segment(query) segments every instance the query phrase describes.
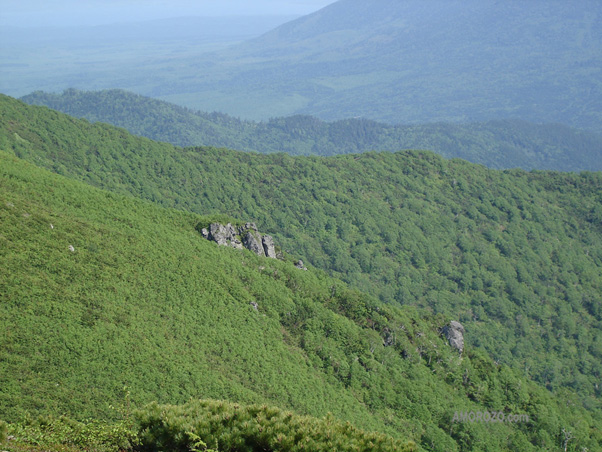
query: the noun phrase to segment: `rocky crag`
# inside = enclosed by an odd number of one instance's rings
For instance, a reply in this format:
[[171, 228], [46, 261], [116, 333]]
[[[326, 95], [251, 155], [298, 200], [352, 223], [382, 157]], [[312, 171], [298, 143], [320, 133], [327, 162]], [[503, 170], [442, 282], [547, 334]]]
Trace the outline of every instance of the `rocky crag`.
[[201, 233], [204, 238], [215, 242], [219, 245], [228, 246], [239, 249], [245, 248], [260, 256], [271, 258], [278, 258], [272, 236], [259, 233], [255, 223], [249, 223], [236, 227], [229, 223], [225, 225], [218, 223], [212, 223], [206, 228], [201, 228]]
[[465, 331], [464, 327], [458, 321], [452, 321], [443, 328], [443, 333], [448, 340], [450, 345], [461, 353], [463, 352], [464, 348], [464, 339], [463, 335]]

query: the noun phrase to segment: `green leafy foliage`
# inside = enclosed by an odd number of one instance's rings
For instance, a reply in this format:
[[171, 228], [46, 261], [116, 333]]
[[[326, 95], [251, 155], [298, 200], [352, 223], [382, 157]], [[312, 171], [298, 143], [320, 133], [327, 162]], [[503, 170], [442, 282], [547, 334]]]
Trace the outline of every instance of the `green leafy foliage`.
[[65, 416], [58, 417], [49, 415], [29, 418], [19, 423], [10, 424], [9, 429], [12, 439], [7, 445], [10, 451], [26, 451], [30, 450], [61, 451], [115, 452], [129, 450], [138, 443], [137, 433], [126, 421], [112, 422], [91, 419], [84, 421], [77, 421]]
[[243, 225], [245, 222], [234, 218], [228, 215], [220, 214], [215, 214], [213, 215], [209, 215], [204, 217], [196, 226], [197, 231], [201, 232], [202, 228], [208, 228], [211, 224], [215, 223], [219, 223], [225, 225], [229, 223], [235, 227]]
[[393, 126], [363, 119], [348, 119], [329, 123], [307, 116], [297, 116], [271, 119], [266, 122], [243, 121], [223, 114], [198, 112], [157, 100], [119, 90], [86, 92], [70, 89], [60, 94], [51, 94], [38, 91], [22, 98], [26, 103], [47, 106], [76, 117], [82, 117], [94, 122], [104, 122], [128, 129], [131, 133], [182, 146], [206, 145], [262, 153], [285, 152], [294, 155], [332, 155], [364, 152], [373, 150], [396, 151], [403, 149], [427, 149], [449, 158], [457, 157], [498, 169], [521, 167], [525, 169], [545, 169], [569, 171], [602, 169], [602, 137], [596, 134], [578, 130], [556, 124], [538, 125], [520, 121], [494, 121], [464, 125], [444, 124], [405, 126]]
[[8, 435], [8, 431], [7, 426], [5, 422], [0, 420], [0, 444], [4, 443], [4, 441], [6, 441]]

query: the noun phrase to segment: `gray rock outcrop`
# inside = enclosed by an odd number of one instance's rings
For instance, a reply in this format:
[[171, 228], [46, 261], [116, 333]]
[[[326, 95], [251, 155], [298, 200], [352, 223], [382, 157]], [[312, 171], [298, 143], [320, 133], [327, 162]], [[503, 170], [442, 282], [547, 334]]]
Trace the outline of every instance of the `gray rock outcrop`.
[[256, 224], [248, 222], [236, 228], [230, 223], [225, 225], [218, 223], [211, 223], [208, 228], [203, 228], [200, 230], [201, 234], [205, 239], [213, 241], [222, 246], [228, 246], [239, 249], [246, 248], [258, 255], [273, 258], [277, 258], [273, 239], [270, 235], [263, 236], [258, 232]]
[[307, 271], [307, 269], [304, 265], [303, 261], [301, 260], [300, 260], [295, 264], [295, 268], [296, 267], [303, 270]]
[[266, 235], [262, 237], [262, 243], [265, 255], [266, 256], [270, 258], [275, 258], [277, 257], [275, 249], [274, 241], [272, 236]]
[[463, 352], [464, 346], [464, 340], [463, 335], [465, 331], [464, 327], [460, 323], [456, 321], [452, 321], [443, 328], [443, 333], [449, 342], [450, 345], [461, 353]]
[[257, 230], [248, 229], [242, 232], [243, 243], [244, 247], [251, 251], [260, 256], [265, 256], [264, 249], [262, 243], [262, 236]]
[[214, 223], [210, 225], [208, 232], [205, 228], [201, 231], [203, 235], [210, 240], [214, 241], [219, 245], [230, 246], [235, 248], [242, 249], [243, 245], [238, 236], [236, 229], [229, 223], [227, 225], [223, 225], [218, 223]]
[[202, 228], [201, 230], [201, 234], [203, 237], [204, 238], [208, 240], [210, 239], [209, 234], [209, 232], [207, 228]]

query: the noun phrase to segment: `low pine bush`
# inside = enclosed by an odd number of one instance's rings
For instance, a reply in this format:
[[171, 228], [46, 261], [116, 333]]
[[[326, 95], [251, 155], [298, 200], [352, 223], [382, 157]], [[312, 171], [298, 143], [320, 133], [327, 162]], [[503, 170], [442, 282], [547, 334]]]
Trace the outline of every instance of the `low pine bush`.
[[155, 451], [164, 450], [185, 452], [192, 450], [201, 451], [218, 450], [222, 452], [287, 451], [331, 451], [410, 452], [416, 450], [414, 443], [399, 441], [382, 434], [365, 432], [354, 427], [349, 423], [342, 422], [329, 415], [321, 419], [297, 415], [274, 407], [254, 405], [245, 406], [224, 401], [203, 400], [193, 401], [181, 406], [163, 405], [153, 403], [135, 413], [140, 429], [141, 451]]

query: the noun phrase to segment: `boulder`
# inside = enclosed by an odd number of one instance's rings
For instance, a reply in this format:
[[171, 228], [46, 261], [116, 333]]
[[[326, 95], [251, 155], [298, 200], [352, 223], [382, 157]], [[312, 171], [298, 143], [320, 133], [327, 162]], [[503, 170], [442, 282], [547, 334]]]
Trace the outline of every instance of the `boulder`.
[[273, 237], [268, 235], [264, 235], [262, 239], [262, 243], [264, 251], [266, 257], [271, 258], [276, 258], [276, 254], [274, 242]]
[[299, 260], [295, 265], [295, 267], [303, 270], [307, 271], [307, 269], [304, 265], [303, 261], [301, 260]]
[[242, 249], [244, 248], [238, 232], [231, 224], [227, 225], [229, 231], [230, 237], [230, 241], [229, 245], [234, 248], [238, 249]]
[[226, 226], [226, 228], [230, 237], [234, 238], [238, 233], [236, 229], [232, 224], [228, 223]]
[[463, 352], [464, 346], [464, 340], [463, 335], [465, 331], [464, 327], [460, 323], [456, 321], [452, 321], [443, 328], [443, 333], [446, 337], [450, 345], [461, 353]]
[[[225, 225], [218, 223], [211, 223], [208, 228], [198, 228], [203, 238], [216, 242], [218, 245], [227, 246], [239, 249], [246, 248], [260, 256], [278, 259], [282, 259], [281, 253], [276, 253], [275, 245], [273, 237], [269, 235], [264, 236], [259, 232], [255, 223], [248, 222], [243, 225], [236, 227], [229, 223]], [[305, 269], [301, 260], [299, 268]]]
[[255, 230], [249, 229], [244, 233], [243, 238], [243, 246], [256, 254], [260, 256], [265, 256], [264, 248], [263, 248], [261, 235]]
[[[231, 235], [227, 227], [219, 223], [212, 223], [209, 228], [209, 238], [214, 241], [219, 245], [227, 245], [231, 239]], [[228, 226], [232, 226], [229, 223]]]
[[207, 228], [202, 228], [201, 233], [203, 237], [204, 238], [208, 240], [209, 240], [210, 236], [209, 237], [209, 232]]
[[205, 227], [200, 231], [204, 238], [215, 241], [219, 245], [231, 246], [235, 248], [242, 249], [243, 247], [242, 242], [238, 239], [237, 230], [229, 223], [225, 225], [218, 223], [213, 223], [209, 227], [208, 231]]

